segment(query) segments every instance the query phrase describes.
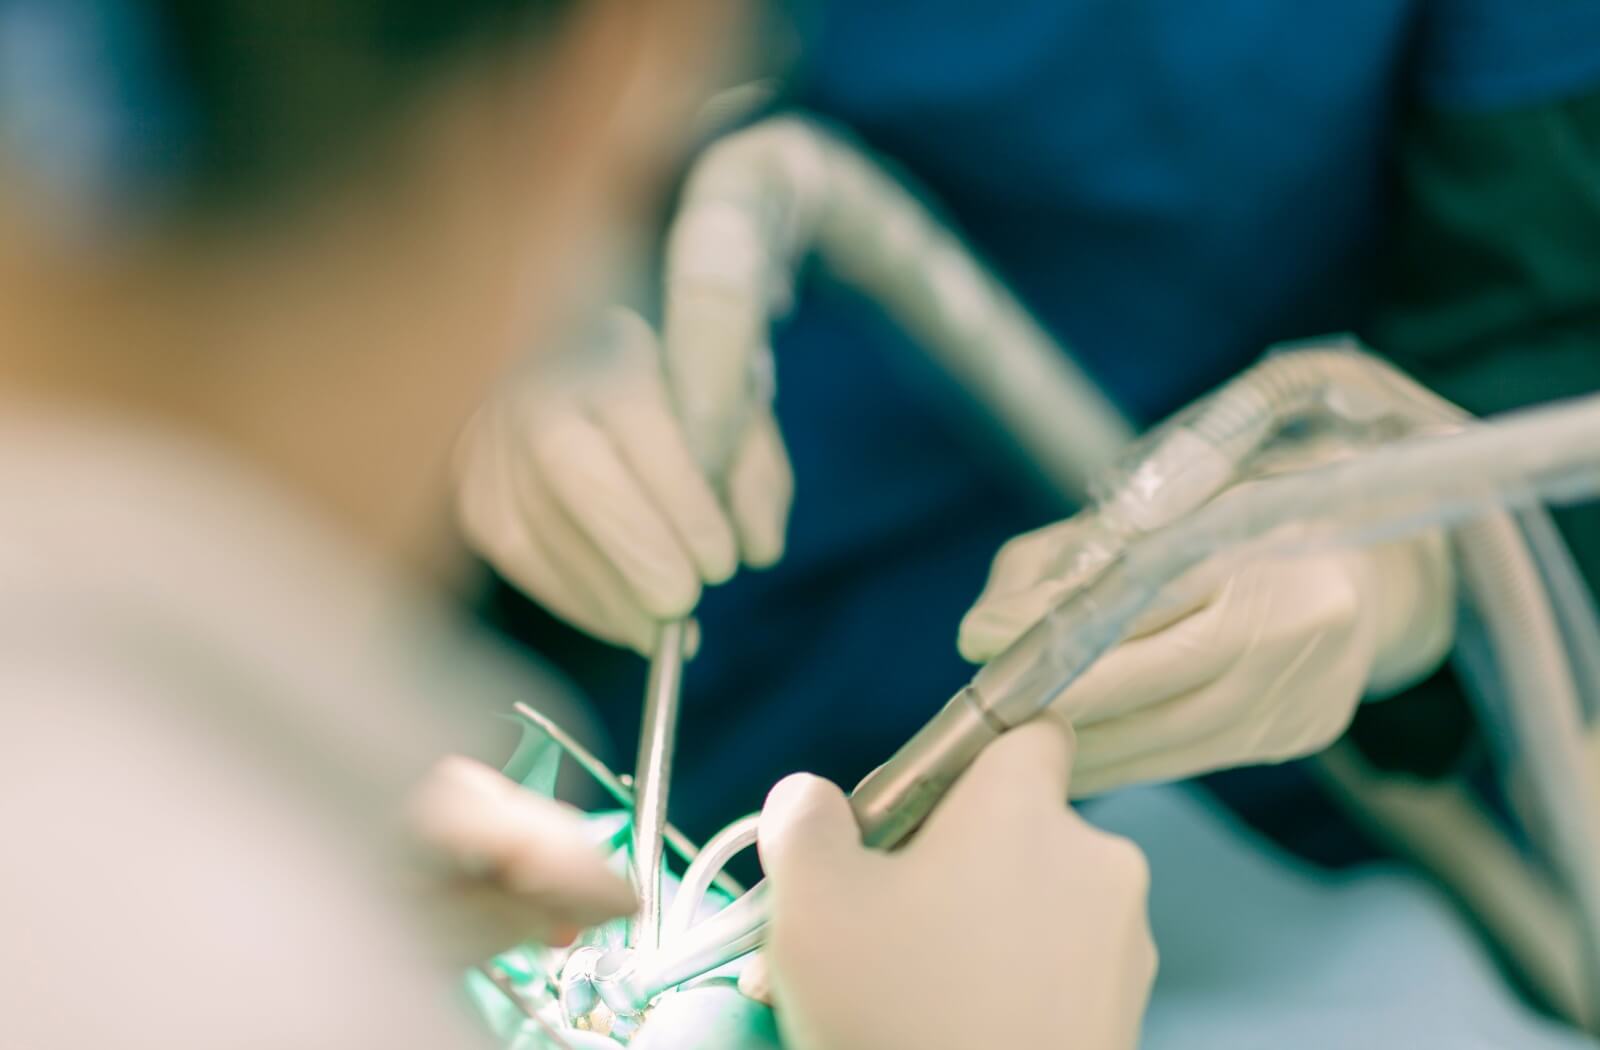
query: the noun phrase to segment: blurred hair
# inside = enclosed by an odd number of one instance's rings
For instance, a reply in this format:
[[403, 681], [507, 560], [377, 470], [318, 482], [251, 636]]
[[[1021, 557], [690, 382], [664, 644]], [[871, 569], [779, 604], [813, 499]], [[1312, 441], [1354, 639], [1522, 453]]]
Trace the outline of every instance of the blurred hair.
[[208, 209], [259, 200], [358, 161], [427, 84], [466, 55], [523, 42], [550, 31], [574, 0], [130, 0], [144, 9], [166, 90], [180, 113], [179, 132], [160, 144], [165, 181], [181, 203]]

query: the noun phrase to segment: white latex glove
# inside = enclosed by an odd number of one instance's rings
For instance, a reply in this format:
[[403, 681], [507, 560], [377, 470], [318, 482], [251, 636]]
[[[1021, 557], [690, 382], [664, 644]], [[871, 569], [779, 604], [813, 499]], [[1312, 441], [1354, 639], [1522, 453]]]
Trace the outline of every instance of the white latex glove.
[[422, 906], [431, 913], [446, 948], [463, 965], [485, 959], [526, 940], [555, 945], [570, 942], [581, 929], [636, 910], [637, 900], [627, 880], [610, 870], [576, 809], [527, 791], [492, 768], [455, 755], [440, 761], [415, 792], [407, 809], [413, 836], [422, 851]]
[[[695, 327], [702, 339], [679, 338], [680, 351], [665, 356], [647, 323], [620, 307], [608, 314], [600, 342], [581, 360], [555, 362], [519, 376], [479, 414], [465, 435], [458, 463], [460, 516], [467, 539], [504, 576], [562, 618], [595, 636], [647, 653], [660, 622], [690, 614], [704, 585], [725, 582], [740, 564], [765, 567], [780, 559], [793, 487], [792, 472], [767, 397], [749, 382], [751, 351], [725, 352], [709, 334], [729, 328], [706, 324]], [[756, 337], [753, 314], [727, 338], [743, 343]], [[694, 315], [694, 303], [676, 309]]]
[[[1333, 742], [1347, 728], [1363, 695], [1394, 693], [1432, 670], [1450, 645], [1454, 623], [1454, 578], [1443, 536], [1435, 535], [1368, 549], [1244, 560], [1222, 555], [1198, 566], [1173, 586], [1163, 602], [1053, 704], [1053, 710], [1077, 728], [1079, 751], [1070, 792], [1078, 798], [1140, 781], [1171, 780], [1243, 764], [1279, 762], [1313, 753]], [[997, 555], [986, 589], [961, 623], [959, 649], [969, 661], [990, 660], [1079, 583], [1051, 575], [1083, 541], [1088, 518], [1082, 515], [1011, 540]]]
[[1157, 964], [1145, 914], [1149, 874], [1143, 855], [1132, 843], [1089, 826], [1064, 804], [1071, 757], [1070, 734], [1048, 717], [1007, 734], [983, 752], [908, 845], [894, 854], [866, 850], [842, 792], [824, 780], [799, 774], [774, 787], [761, 818], [759, 847], [771, 892], [771, 925], [766, 957], [783, 1045], [800, 1050], [884, 1050], [981, 1050], [1049, 1044], [1091, 1050], [1133, 1048]]

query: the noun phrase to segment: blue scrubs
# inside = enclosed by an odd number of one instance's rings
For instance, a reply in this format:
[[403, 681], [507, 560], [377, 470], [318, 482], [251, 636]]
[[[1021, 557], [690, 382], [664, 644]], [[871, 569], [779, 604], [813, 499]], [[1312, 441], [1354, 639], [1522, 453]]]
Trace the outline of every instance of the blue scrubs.
[[[1384, 217], [1385, 185], [1398, 106], [1513, 107], [1600, 84], [1600, 5], [1589, 0], [1213, 0], [1026, 0], [978, 5], [966, 0], [878, 0], [813, 8], [793, 103], [839, 122], [914, 176], [1026, 303], [1132, 417], [1150, 423], [1227, 378], [1276, 340], [1353, 327], [1360, 321]], [[870, 305], [814, 274], [792, 319], [777, 332], [778, 410], [798, 477], [787, 559], [708, 593], [699, 613], [705, 642], [688, 675], [673, 816], [697, 837], [757, 806], [776, 777], [801, 768], [850, 784], [885, 757], [970, 675], [954, 651], [955, 630], [1000, 542], [1069, 511], [1018, 467], [1011, 451]], [[632, 754], [643, 675], [641, 663], [546, 623], [543, 647], [592, 695], [623, 759]]]

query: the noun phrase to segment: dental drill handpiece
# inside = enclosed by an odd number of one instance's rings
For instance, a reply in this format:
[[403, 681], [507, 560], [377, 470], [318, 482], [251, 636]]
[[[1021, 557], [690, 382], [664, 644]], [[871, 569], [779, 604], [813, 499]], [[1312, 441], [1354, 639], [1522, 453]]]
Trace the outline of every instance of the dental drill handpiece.
[[[1242, 545], [1290, 522], [1319, 521], [1328, 527], [1319, 537], [1300, 537], [1284, 551], [1304, 551], [1308, 542], [1363, 544], [1390, 541], [1420, 529], [1463, 523], [1491, 508], [1527, 506], [1544, 497], [1570, 501], [1600, 492], [1600, 395], [1557, 406], [1525, 411], [1501, 421], [1475, 424], [1458, 434], [1425, 436], [1373, 453], [1260, 483], [1245, 506], [1213, 502], [1182, 521], [1181, 535], [1153, 545], [1137, 538], [989, 664], [898, 752], [859, 785], [850, 800], [867, 844], [888, 849], [910, 835], [983, 747], [1004, 732], [1039, 714], [1115, 643], [1164, 586], [1210, 554]], [[600, 981], [599, 990], [615, 1008], [638, 1009], [662, 992], [736, 959], [762, 945], [766, 918], [763, 883], [662, 950], [626, 964]]]
[[[1034, 718], [1120, 638], [1129, 624], [1152, 602], [1159, 588], [1129, 572], [1126, 560], [1117, 555], [1081, 591], [1076, 591], [975, 674], [974, 678], [882, 766], [866, 777], [849, 796], [866, 846], [888, 850], [903, 842], [921, 823], [979, 753], [1003, 733]], [[617, 972], [600, 976], [602, 993], [615, 1008], [638, 1010], [660, 993], [726, 964], [759, 947], [764, 942], [767, 914], [764, 881], [720, 912], [704, 920], [659, 952], [642, 955]]]

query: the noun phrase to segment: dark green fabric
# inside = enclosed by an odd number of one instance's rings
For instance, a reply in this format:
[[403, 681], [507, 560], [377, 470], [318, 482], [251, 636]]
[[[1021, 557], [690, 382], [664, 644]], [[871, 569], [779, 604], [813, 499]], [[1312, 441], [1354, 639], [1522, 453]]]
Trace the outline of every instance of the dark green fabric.
[[[1531, 109], [1488, 115], [1417, 111], [1403, 124], [1398, 191], [1390, 247], [1383, 267], [1378, 306], [1363, 336], [1369, 344], [1426, 384], [1475, 413], [1484, 414], [1600, 389], [1600, 93]], [[1600, 506], [1563, 513], [1564, 531], [1589, 579], [1600, 580]]]
[[[1533, 108], [1495, 114], [1462, 114], [1416, 109], [1402, 122], [1391, 238], [1380, 266], [1380, 294], [1362, 339], [1422, 382], [1478, 415], [1600, 390], [1600, 93]], [[1351, 733], [1358, 746], [1381, 765], [1435, 776], [1444, 771], [1439, 745], [1446, 739], [1463, 748], [1460, 690], [1449, 676], [1440, 674], [1405, 696], [1363, 708]], [[1591, 586], [1600, 580], [1600, 506], [1591, 505], [1558, 511], [1557, 520]]]
[[[1495, 116], [1415, 112], [1402, 126], [1397, 193], [1377, 306], [1366, 333], [1375, 347], [1495, 409], [1519, 399], [1554, 396], [1575, 381], [1600, 382], [1600, 359], [1593, 352], [1600, 327], [1600, 95]], [[1515, 363], [1533, 356], [1560, 364], [1560, 375], [1543, 380], [1528, 376], [1499, 393], [1477, 375], [1516, 375]]]

